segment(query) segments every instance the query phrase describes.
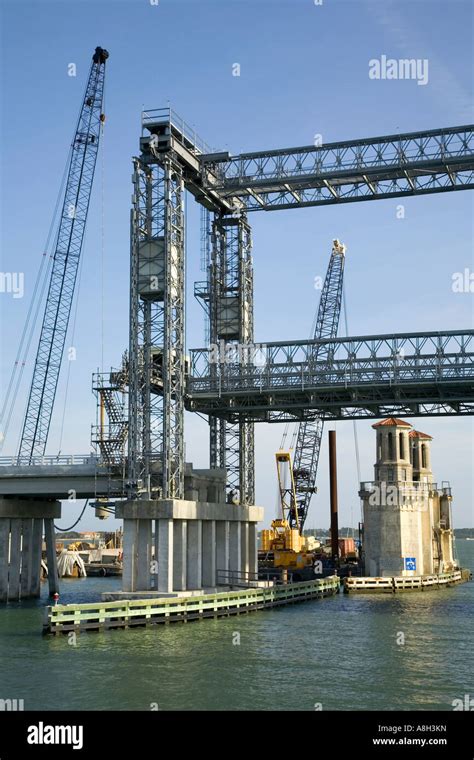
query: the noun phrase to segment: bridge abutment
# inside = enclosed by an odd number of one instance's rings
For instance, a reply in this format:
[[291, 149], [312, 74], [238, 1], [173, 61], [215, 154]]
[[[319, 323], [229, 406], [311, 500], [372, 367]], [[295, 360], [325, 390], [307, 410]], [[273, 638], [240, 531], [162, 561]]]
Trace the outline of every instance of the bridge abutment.
[[43, 527], [46, 543], [49, 589], [51, 594], [58, 591], [58, 579], [54, 527], [54, 519], [61, 516], [61, 502], [0, 497], [0, 602], [16, 601], [40, 596], [41, 567], [43, 540]]

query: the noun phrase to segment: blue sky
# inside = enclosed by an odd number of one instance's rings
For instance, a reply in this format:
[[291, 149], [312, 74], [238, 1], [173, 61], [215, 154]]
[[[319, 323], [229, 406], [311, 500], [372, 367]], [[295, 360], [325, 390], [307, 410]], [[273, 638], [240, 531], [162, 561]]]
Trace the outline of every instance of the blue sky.
[[[472, 4], [466, 0], [443, 1], [325, 0], [317, 7], [312, 0], [160, 0], [157, 6], [146, 0], [0, 2], [0, 6], [2, 21], [2, 271], [24, 271], [26, 296], [19, 300], [0, 293], [3, 389], [8, 379], [49, 225], [93, 50], [98, 43], [110, 50], [106, 88], [106, 131], [96, 176], [84, 250], [74, 341], [78, 359], [70, 364], [69, 392], [61, 450], [66, 453], [89, 452], [90, 425], [95, 421], [95, 402], [90, 390], [92, 372], [99, 367], [104, 343], [104, 368], [117, 364], [128, 339], [129, 212], [131, 193], [131, 156], [138, 152], [141, 109], [171, 105], [211, 146], [235, 152], [311, 144], [318, 133], [324, 142], [469, 123], [472, 119], [473, 63]], [[464, 192], [405, 199], [405, 219], [396, 218], [397, 200], [250, 215], [254, 244], [256, 341], [307, 338], [319, 297], [313, 278], [325, 273], [333, 237], [347, 244], [346, 284], [349, 328], [351, 334], [467, 328], [473, 325], [473, 293], [452, 293], [452, 274], [473, 267], [472, 193]], [[457, 526], [472, 524], [473, 482], [473, 425], [471, 419], [418, 419], [416, 426], [433, 435], [433, 466], [437, 480], [450, 480], [455, 491], [454, 513]], [[267, 523], [274, 513], [276, 497], [274, 453], [282, 438], [280, 426], [257, 427], [257, 502], [267, 507]], [[338, 423], [341, 523], [357, 522], [359, 515], [352, 423]], [[204, 278], [199, 267], [199, 209], [189, 199], [187, 347], [202, 346], [204, 339], [202, 311], [192, 297], [193, 281]], [[373, 80], [368, 77], [368, 60], [381, 57], [429, 59], [429, 81], [425, 87], [412, 80]], [[186, 421], [187, 455], [196, 466], [207, 466], [207, 426], [189, 414]], [[328, 524], [327, 441], [320, 461], [319, 494], [314, 500], [308, 524]], [[358, 422], [363, 480], [373, 476], [374, 436], [370, 421]], [[3, 453], [14, 453], [34, 357], [32, 350], [17, 410]], [[63, 370], [48, 450], [58, 453], [67, 366]], [[70, 524], [79, 509], [71, 504], [60, 524]], [[90, 516], [81, 523], [84, 529], [99, 525]], [[68, 77], [68, 63], [77, 65], [77, 77]], [[231, 76], [234, 63], [240, 63], [240, 77]]]

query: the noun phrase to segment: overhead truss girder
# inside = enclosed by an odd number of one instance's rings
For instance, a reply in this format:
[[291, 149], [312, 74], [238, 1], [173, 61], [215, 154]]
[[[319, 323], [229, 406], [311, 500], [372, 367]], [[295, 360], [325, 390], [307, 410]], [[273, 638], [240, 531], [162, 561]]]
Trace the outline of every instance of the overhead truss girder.
[[168, 108], [149, 113], [143, 123], [144, 130], [150, 133], [142, 137], [142, 148], [146, 154], [175, 150], [182, 165], [187, 189], [208, 209], [228, 214], [239, 208], [243, 211], [272, 210], [353, 202], [454, 191], [474, 188], [474, 124], [309, 146], [245, 153], [232, 156], [227, 152], [214, 153]]
[[[292, 343], [271, 343], [260, 346], [261, 354], [258, 367], [249, 363], [244, 372], [238, 363], [228, 362], [223, 366], [217, 386], [208, 369], [207, 348], [191, 351], [191, 371], [187, 386], [187, 408], [204, 413], [210, 413], [232, 421], [238, 413], [253, 421], [311, 420], [319, 416], [325, 419], [380, 417], [390, 413], [399, 416], [417, 416], [421, 414], [474, 414], [474, 330], [460, 331], [367, 336], [339, 338], [328, 341], [299, 341]], [[325, 348], [325, 361], [313, 360], [318, 345]]]
[[244, 203], [248, 211], [334, 204], [474, 188], [474, 125], [457, 127], [332, 143], [325, 145], [248, 153], [212, 161], [203, 159], [205, 188], [210, 187], [224, 199], [232, 196]]

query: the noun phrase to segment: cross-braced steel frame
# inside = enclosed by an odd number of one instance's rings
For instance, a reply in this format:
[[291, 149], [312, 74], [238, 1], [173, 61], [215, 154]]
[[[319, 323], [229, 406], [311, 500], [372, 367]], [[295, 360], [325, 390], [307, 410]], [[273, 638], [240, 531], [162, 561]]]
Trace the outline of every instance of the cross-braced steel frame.
[[[210, 341], [215, 350], [214, 355], [217, 360], [211, 370], [217, 379], [228, 356], [228, 349], [221, 356], [219, 348], [225, 343], [227, 349], [234, 344], [244, 346], [253, 343], [253, 276], [251, 231], [244, 213], [226, 217], [218, 213], [213, 216], [211, 259], [209, 271], [209, 305]], [[241, 504], [254, 504], [255, 497], [254, 428], [242, 415], [234, 424], [210, 415], [210, 468], [222, 468], [227, 470], [227, 486], [229, 499], [238, 498]], [[241, 369], [245, 373], [245, 363]]]
[[[265, 344], [264, 359], [260, 367], [249, 366], [244, 375], [238, 362], [226, 364], [217, 384], [210, 370], [209, 349], [192, 350], [190, 374], [187, 387], [187, 409], [205, 414], [213, 414], [232, 421], [243, 412], [248, 420], [271, 422], [309, 420], [319, 417], [326, 419], [378, 418], [386, 416], [461, 415], [474, 413], [474, 330], [347, 337], [321, 341], [274, 342]], [[314, 361], [315, 352], [322, 358]]]
[[170, 153], [160, 161], [134, 159], [134, 186], [131, 228], [131, 276], [129, 374], [129, 478], [133, 493], [144, 491], [166, 498], [184, 498], [184, 403], [185, 381], [184, 286], [184, 183], [181, 168]]

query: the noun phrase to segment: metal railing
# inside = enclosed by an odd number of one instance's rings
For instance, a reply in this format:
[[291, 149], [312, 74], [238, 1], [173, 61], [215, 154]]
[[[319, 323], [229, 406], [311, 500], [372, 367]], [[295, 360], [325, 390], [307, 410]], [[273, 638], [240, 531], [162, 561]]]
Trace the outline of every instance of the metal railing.
[[[214, 353], [211, 347], [191, 350], [191, 369], [188, 385], [190, 393], [231, 393], [237, 390], [261, 391], [268, 389], [287, 389], [380, 382], [409, 382], [474, 379], [474, 329], [439, 333], [421, 333], [365, 336], [312, 341], [277, 342], [258, 344], [258, 363], [220, 360], [213, 361]], [[323, 348], [331, 360], [317, 361], [318, 348]], [[213, 362], [217, 371], [211, 372]]]
[[194, 146], [196, 153], [205, 154], [213, 153], [213, 151], [207, 143], [199, 137], [194, 128], [189, 125], [170, 107], [156, 109], [147, 109], [142, 112], [142, 129], [157, 124], [168, 124], [176, 129], [178, 133], [182, 136], [181, 143], [189, 148], [188, 142]]
[[76, 455], [78, 454], [67, 455], [50, 455], [34, 456], [30, 461], [29, 457], [16, 455], [12, 456], [4, 456], [0, 457], [0, 466], [42, 466], [65, 465], [75, 465], [96, 464], [100, 463], [100, 458], [92, 454]]
[[[247, 588], [261, 587], [264, 582], [267, 587], [278, 585], [285, 585], [292, 582], [292, 573], [288, 573], [286, 579], [283, 580], [280, 575], [275, 575], [275, 570], [260, 570], [259, 572], [249, 571], [228, 570], [216, 569], [217, 585], [232, 586]], [[267, 576], [262, 579], [262, 575]]]

